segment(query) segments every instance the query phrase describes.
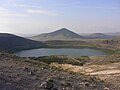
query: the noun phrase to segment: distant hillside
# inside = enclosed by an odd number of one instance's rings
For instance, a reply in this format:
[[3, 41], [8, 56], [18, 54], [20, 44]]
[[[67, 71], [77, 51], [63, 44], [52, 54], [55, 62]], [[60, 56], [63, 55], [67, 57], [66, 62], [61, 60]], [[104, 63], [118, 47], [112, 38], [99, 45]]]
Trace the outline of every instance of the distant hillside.
[[65, 28], [62, 28], [62, 29], [49, 33], [47, 33], [36, 36], [31, 37], [30, 39], [40, 41], [54, 40], [73, 40], [77, 39], [75, 40], [79, 39], [83, 38], [83, 37]]
[[90, 39], [103, 39], [112, 38], [113, 36], [101, 33], [95, 33], [85, 36], [85, 38]]
[[107, 35], [116, 36], [120, 36], [120, 32], [116, 32], [112, 33], [107, 33]]
[[11, 34], [4, 33], [0, 33], [0, 50], [10, 51], [14, 51], [27, 49], [36, 48], [42, 47], [46, 47], [46, 45], [44, 43], [31, 40], [21, 37]]
[[76, 40], [70, 41], [71, 40], [68, 41], [64, 40], [66, 41], [62, 40], [53, 40], [49, 41], [45, 41], [44, 43], [50, 47], [51, 47], [64, 48], [62, 47], [67, 48], [74, 48], [87, 47], [91, 47], [91, 45], [85, 41]]
[[102, 33], [96, 33], [81, 35], [71, 31], [65, 28], [64, 28], [57, 30], [53, 32], [47, 33], [42, 34], [28, 38], [30, 39], [38, 41], [44, 41], [59, 40], [80, 40], [85, 39], [83, 40], [88, 39], [107, 39], [115, 37], [114, 36]]

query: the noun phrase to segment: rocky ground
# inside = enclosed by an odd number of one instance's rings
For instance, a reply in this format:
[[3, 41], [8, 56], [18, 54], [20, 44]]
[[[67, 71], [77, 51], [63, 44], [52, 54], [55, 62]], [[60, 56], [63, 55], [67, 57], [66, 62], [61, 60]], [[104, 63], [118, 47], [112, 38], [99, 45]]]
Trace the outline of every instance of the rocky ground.
[[[109, 83], [113, 85], [118, 88], [119, 88], [118, 90], [120, 90], [120, 59], [120, 54], [114, 54], [116, 55], [106, 56], [93, 56], [89, 57], [89, 61], [88, 59], [83, 66], [78, 65], [66, 64], [52, 63], [49, 65], [54, 66], [58, 68], [62, 68], [64, 70], [71, 71], [73, 72], [82, 74], [87, 75], [93, 76], [100, 79], [101, 80], [102, 80], [107, 83]], [[78, 60], [75, 56], [74, 59]]]
[[51, 64], [49, 65], [45, 63], [38, 61], [26, 59], [18, 57], [2, 52], [0, 52], [0, 90], [119, 90], [120, 88], [118, 87], [116, 87], [112, 84], [105, 82], [104, 81], [94, 77], [94, 76], [87, 75], [78, 73], [75, 73], [68, 70], [67, 71], [62, 69], [63, 68], [57, 68]]

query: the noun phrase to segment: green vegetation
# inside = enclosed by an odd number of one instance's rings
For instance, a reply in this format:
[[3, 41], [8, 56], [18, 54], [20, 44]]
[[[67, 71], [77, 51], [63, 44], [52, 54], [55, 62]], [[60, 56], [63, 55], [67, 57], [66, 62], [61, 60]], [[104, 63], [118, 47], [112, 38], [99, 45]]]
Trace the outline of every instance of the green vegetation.
[[91, 62], [93, 63], [90, 63], [94, 65], [95, 64], [100, 65], [104, 65], [114, 63], [119, 63], [120, 61], [120, 51], [117, 52], [109, 56], [96, 56], [92, 57]]
[[82, 66], [90, 59], [86, 56], [75, 58], [70, 57], [66, 56], [45, 56], [43, 57], [30, 57], [30, 59], [35, 60], [39, 60], [37, 61], [43, 62], [49, 64], [53, 63], [66, 64], [78, 65]]
[[51, 41], [45, 41], [44, 43], [50, 48], [85, 48], [86, 47], [90, 48], [94, 48], [97, 46], [92, 44], [91, 44], [86, 41], [75, 40], [73, 41], [57, 40], [53, 40]]

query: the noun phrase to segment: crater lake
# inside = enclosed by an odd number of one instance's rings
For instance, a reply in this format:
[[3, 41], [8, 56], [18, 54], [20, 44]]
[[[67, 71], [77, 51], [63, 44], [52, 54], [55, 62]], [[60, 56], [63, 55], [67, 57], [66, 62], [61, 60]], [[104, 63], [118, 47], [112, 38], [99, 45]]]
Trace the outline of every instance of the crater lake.
[[20, 51], [15, 53], [15, 55], [22, 57], [35, 57], [44, 56], [59, 55], [74, 56], [100, 56], [109, 55], [109, 54], [102, 50], [90, 48], [56, 48], [58, 49], [52, 48], [42, 48], [38, 49], [26, 50]]

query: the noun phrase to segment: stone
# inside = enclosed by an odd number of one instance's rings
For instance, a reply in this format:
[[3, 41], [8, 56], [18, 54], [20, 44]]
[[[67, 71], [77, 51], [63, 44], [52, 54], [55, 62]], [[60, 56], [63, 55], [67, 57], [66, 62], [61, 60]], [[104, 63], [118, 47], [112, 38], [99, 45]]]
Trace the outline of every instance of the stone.
[[109, 88], [105, 87], [104, 90], [111, 90]]
[[54, 86], [52, 81], [50, 80], [47, 81], [42, 83], [40, 86], [45, 89], [52, 89]]

